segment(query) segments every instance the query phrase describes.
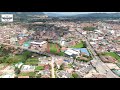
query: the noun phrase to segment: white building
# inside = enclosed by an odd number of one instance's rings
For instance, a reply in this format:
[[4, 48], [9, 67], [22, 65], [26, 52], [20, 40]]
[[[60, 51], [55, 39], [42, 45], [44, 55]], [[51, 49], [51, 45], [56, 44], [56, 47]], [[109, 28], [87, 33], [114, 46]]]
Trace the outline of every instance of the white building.
[[23, 65], [21, 69], [21, 72], [34, 72], [35, 68], [35, 66], [25, 65]]
[[13, 37], [11, 38], [10, 39], [10, 44], [16, 44], [17, 40], [18, 41], [17, 37]]
[[15, 76], [15, 74], [7, 74], [0, 76], [0, 78], [14, 78]]
[[65, 51], [65, 55], [66, 54], [70, 56], [74, 54], [75, 55], [79, 55], [80, 53], [80, 51], [78, 50], [68, 49]]
[[47, 43], [47, 41], [37, 42], [33, 42], [35, 41], [29, 43], [39, 45], [41, 46], [46, 43]]
[[65, 45], [65, 41], [64, 38], [61, 38], [60, 43], [61, 46], [64, 46]]

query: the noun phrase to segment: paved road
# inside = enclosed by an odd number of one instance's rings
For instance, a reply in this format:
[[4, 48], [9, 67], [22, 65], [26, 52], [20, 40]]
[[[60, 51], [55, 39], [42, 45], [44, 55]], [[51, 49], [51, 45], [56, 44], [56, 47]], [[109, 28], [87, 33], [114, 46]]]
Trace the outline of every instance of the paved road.
[[75, 30], [81, 34], [79, 35], [82, 35], [83, 37], [83, 38], [86, 42], [88, 48], [92, 53], [96, 62], [96, 63], [97, 64], [93, 65], [99, 73], [104, 74], [106, 74], [107, 78], [120, 78], [112, 72], [105, 64], [103, 61], [102, 63], [102, 61], [97, 55], [97, 54], [94, 49], [89, 42], [87, 38], [88, 37], [86, 37], [83, 35], [78, 31], [77, 30]]
[[52, 57], [51, 66], [52, 69], [51, 70], [52, 78], [55, 78], [55, 74], [54, 67], [54, 57]]

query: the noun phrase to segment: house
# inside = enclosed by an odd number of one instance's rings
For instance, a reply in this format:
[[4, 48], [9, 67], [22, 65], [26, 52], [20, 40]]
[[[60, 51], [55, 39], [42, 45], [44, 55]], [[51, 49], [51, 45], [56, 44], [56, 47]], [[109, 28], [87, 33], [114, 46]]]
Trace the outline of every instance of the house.
[[41, 78], [50, 78], [50, 75], [42, 75]]
[[70, 63], [68, 64], [73, 63], [73, 59], [69, 60], [71, 59], [64, 59], [64, 63]]
[[10, 39], [10, 44], [16, 44], [17, 40], [18, 41], [17, 37], [13, 37], [11, 38]]
[[92, 77], [89, 78], [107, 78], [106, 75], [97, 73], [98, 74], [93, 74]]
[[29, 35], [27, 34], [20, 33], [18, 36], [19, 37], [27, 37]]
[[42, 66], [50, 64], [50, 61], [48, 60], [40, 60], [42, 61], [38, 62], [38, 66], [41, 66], [42, 64]]
[[0, 70], [0, 72], [5, 73], [14, 73], [15, 71], [14, 72], [15, 68], [14, 66], [6, 66], [4, 69]]
[[120, 49], [115, 52], [120, 56]]
[[88, 33], [85, 31], [83, 31], [82, 34], [85, 35]]
[[23, 38], [19, 40], [18, 43], [19, 45], [23, 45], [24, 43], [27, 39], [28, 38]]
[[43, 75], [47, 75], [50, 76], [50, 74], [51, 74], [49, 70], [42, 70], [37, 73], [40, 74], [43, 76]]
[[112, 70], [116, 75], [120, 77], [120, 70], [114, 70], [116, 69]]
[[23, 65], [21, 69], [21, 72], [34, 72], [35, 68], [35, 66], [25, 65]]
[[71, 74], [63, 70], [62, 70], [58, 72], [56, 72], [57, 77], [60, 78], [70, 78], [71, 76]]
[[67, 48], [63, 46], [62, 45], [61, 51], [65, 52], [63, 51], [67, 50]]
[[67, 67], [66, 72], [71, 73], [75, 70], [72, 68], [68, 68]]
[[0, 76], [0, 78], [14, 78], [15, 76], [15, 74], [10, 73], [12, 74], [8, 73], [10, 74], [5, 74]]
[[89, 78], [93, 76], [93, 74], [99, 73], [93, 68], [89, 71], [89, 73], [85, 75], [84, 74], [84, 78]]
[[30, 42], [30, 46], [31, 48], [34, 47], [38, 50], [41, 51], [46, 51], [47, 49], [48, 44], [47, 41], [38, 41], [40, 42], [32, 41], [34, 42]]
[[63, 63], [63, 59], [59, 59], [54, 62], [56, 63], [58, 70], [60, 67]]
[[40, 45], [41, 46], [47, 43], [47, 41], [36, 42], [34, 41], [29, 43], [32, 43], [30, 44]]
[[61, 46], [64, 46], [65, 45], [65, 41], [64, 38], [61, 38], [60, 43]]
[[45, 65], [44, 68], [45, 70], [49, 70], [50, 69], [50, 65]]

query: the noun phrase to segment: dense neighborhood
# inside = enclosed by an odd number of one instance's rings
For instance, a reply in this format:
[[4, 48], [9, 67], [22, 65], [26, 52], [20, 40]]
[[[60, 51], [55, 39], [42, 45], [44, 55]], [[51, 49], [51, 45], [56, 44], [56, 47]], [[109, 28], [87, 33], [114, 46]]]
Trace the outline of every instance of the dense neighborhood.
[[[119, 78], [120, 76], [120, 27], [118, 22], [116, 21], [111, 21], [113, 22], [106, 20], [102, 21], [86, 21], [82, 22], [78, 21], [74, 22], [72, 21], [52, 20], [54, 21], [48, 20], [45, 22], [32, 22], [24, 24], [20, 22], [18, 23], [15, 22], [6, 24], [0, 24], [0, 78]], [[44, 20], [43, 16], [40, 17]], [[45, 16], [45, 19], [49, 17]], [[37, 17], [38, 18], [41, 16]]]

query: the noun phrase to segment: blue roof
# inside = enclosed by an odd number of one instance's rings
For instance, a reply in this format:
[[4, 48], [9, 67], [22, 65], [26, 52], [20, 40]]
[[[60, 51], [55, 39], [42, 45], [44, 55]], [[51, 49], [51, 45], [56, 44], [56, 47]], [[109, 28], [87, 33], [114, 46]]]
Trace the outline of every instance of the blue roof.
[[30, 41], [28, 41], [24, 43], [24, 47], [29, 47], [30, 45]]
[[66, 62], [71, 62], [68, 60], [63, 60]]
[[22, 34], [17, 35], [21, 37], [28, 36], [27, 34], [24, 34], [20, 33]]
[[89, 57], [89, 53], [87, 49], [85, 48], [81, 48], [81, 52], [86, 53]]
[[79, 50], [83, 53], [86, 53], [89, 57], [90, 55], [88, 51], [87, 48], [72, 48], [75, 50]]

